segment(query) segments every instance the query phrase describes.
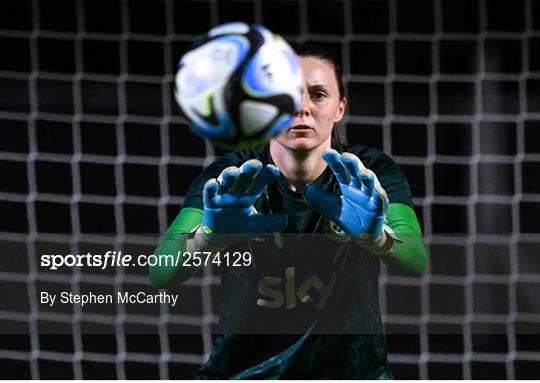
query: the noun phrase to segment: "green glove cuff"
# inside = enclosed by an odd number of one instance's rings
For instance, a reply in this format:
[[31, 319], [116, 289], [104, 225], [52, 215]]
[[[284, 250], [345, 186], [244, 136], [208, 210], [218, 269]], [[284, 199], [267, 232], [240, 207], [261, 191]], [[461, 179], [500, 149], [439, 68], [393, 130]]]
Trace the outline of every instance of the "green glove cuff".
[[376, 238], [368, 240], [354, 239], [356, 243], [363, 247], [371, 253], [380, 257], [389, 256], [393, 255], [396, 243], [403, 243], [403, 242], [388, 225], [384, 224], [382, 230], [381, 234]]

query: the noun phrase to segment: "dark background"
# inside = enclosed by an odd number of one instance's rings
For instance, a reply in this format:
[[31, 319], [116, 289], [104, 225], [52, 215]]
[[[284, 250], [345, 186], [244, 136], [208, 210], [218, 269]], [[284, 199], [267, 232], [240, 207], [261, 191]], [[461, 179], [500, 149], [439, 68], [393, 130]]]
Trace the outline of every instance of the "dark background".
[[[0, 307], [0, 369], [2, 378], [190, 378], [211, 349], [210, 324], [216, 321], [213, 294], [219, 283], [210, 275], [192, 279], [183, 291], [190, 301], [176, 312], [130, 313], [119, 307], [107, 317], [94, 317], [81, 312], [46, 313], [32, 299], [39, 288], [115, 288], [148, 284], [145, 274], [127, 275], [120, 269], [109, 275], [87, 275], [77, 271], [41, 272], [35, 264], [36, 256], [54, 248], [59, 254], [90, 249], [143, 248], [151, 253], [159, 237], [178, 212], [189, 183], [219, 152], [190, 132], [172, 98], [172, 86], [176, 62], [194, 38], [218, 23], [236, 20], [260, 22], [292, 42], [313, 41], [328, 47], [343, 63], [350, 110], [343, 127], [349, 142], [382, 148], [396, 159], [409, 179], [430, 252], [430, 267], [423, 279], [393, 276], [383, 271], [381, 279], [381, 306], [387, 326], [390, 362], [396, 378], [467, 379], [537, 378], [540, 365], [538, 329], [540, 325], [539, 291], [540, 141], [540, 1], [386, 0], [299, 1], [45, 0], [0, 1], [0, 237], [3, 261], [0, 270], [0, 300], [11, 304]], [[148, 323], [149, 335], [128, 336], [130, 323]], [[103, 332], [116, 335], [88, 336], [80, 329], [87, 325], [103, 325]], [[56, 326], [67, 335], [38, 335], [40, 326]], [[174, 335], [174, 326], [190, 328], [191, 336]]]

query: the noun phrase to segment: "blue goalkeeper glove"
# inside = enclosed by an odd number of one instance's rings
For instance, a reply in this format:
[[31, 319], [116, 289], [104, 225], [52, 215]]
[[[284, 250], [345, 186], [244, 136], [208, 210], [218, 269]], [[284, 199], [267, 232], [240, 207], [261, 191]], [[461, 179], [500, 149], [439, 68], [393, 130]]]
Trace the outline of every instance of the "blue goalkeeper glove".
[[374, 241], [381, 236], [388, 204], [388, 199], [375, 174], [364, 166], [358, 157], [353, 154], [345, 152], [341, 155], [333, 149], [328, 149], [322, 156], [337, 178], [341, 189], [342, 195], [338, 197], [325, 191], [320, 184], [308, 184], [304, 192], [304, 199], [322, 214], [330, 219], [355, 239], [359, 241]]
[[203, 195], [204, 208], [202, 223], [202, 228], [205, 238], [212, 242], [225, 245], [247, 239], [254, 233], [271, 233], [279, 231], [285, 228], [287, 224], [287, 218], [285, 214], [275, 214], [267, 215], [259, 214], [254, 207], [254, 203], [261, 195], [269, 184], [280, 176], [280, 170], [273, 165], [263, 166], [259, 160], [247, 160], [240, 168], [232, 166], [224, 169], [218, 178], [208, 180], [204, 186]]

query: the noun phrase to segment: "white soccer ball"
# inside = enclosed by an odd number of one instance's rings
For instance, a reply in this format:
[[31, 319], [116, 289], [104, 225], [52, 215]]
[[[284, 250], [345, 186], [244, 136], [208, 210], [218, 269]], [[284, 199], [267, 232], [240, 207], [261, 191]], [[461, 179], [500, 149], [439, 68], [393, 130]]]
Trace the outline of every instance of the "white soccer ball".
[[299, 61], [293, 50], [284, 39], [258, 24], [249, 25], [241, 21], [220, 25], [210, 30], [203, 40], [181, 58], [175, 80], [175, 97], [182, 110], [190, 122], [191, 127], [197, 135], [208, 139], [215, 144], [228, 149], [249, 148], [264, 144], [273, 136], [287, 128], [301, 101], [303, 89], [303, 77]]

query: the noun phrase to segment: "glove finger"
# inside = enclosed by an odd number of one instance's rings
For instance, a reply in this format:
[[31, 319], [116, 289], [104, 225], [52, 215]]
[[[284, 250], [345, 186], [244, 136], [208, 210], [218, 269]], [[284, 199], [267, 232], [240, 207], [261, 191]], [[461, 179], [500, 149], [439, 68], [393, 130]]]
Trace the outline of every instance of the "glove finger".
[[220, 184], [219, 194], [231, 193], [236, 186], [238, 177], [240, 173], [239, 169], [235, 166], [229, 166], [222, 171], [217, 180]]
[[382, 187], [376, 175], [372, 170], [368, 169], [361, 169], [359, 173], [363, 176], [371, 177], [373, 180], [369, 180], [366, 178], [361, 178], [365, 183], [366, 190], [363, 190], [366, 194], [370, 196], [373, 194], [373, 190], [376, 190], [385, 200], [387, 206], [388, 204], [388, 199], [386, 191]]
[[248, 222], [247, 226], [249, 229], [250, 233], [272, 233], [281, 231], [285, 229], [287, 225], [287, 218], [286, 214], [281, 213], [277, 214], [267, 214], [269, 215], [258, 214], [252, 215], [248, 217]]
[[213, 207], [215, 204], [215, 200], [218, 194], [219, 188], [220, 186], [218, 182], [215, 178], [212, 178], [207, 181], [206, 182], [203, 189], [203, 202], [205, 206], [209, 207]]
[[253, 195], [257, 195], [261, 193], [264, 189], [266, 187], [280, 176], [280, 171], [276, 166], [268, 164], [264, 167], [257, 175], [253, 184], [249, 192]]
[[362, 185], [360, 178], [360, 169], [365, 169], [365, 167], [357, 156], [351, 153], [345, 152], [341, 155], [342, 161], [349, 173], [350, 179], [351, 177], [351, 182], [353, 186], [360, 189]]
[[261, 170], [263, 167], [262, 163], [256, 159], [245, 161], [242, 165], [239, 170], [240, 172], [237, 183], [234, 190], [238, 193], [242, 193], [246, 192], [250, 188], [253, 183], [256, 176]]
[[312, 206], [322, 214], [338, 224], [339, 222], [339, 218], [342, 206], [341, 200], [337, 197], [325, 191], [321, 185], [317, 184], [308, 184], [304, 191], [304, 199]]
[[341, 157], [337, 151], [333, 149], [327, 149], [322, 156], [325, 161], [331, 169], [335, 175], [339, 183], [349, 185], [350, 181], [347, 169], [343, 163]]
[[365, 194], [370, 197], [372, 196], [376, 178], [375, 173], [369, 169], [361, 169], [360, 172], [360, 176], [359, 178], [362, 185], [362, 192]]
[[371, 199], [371, 200], [376, 207], [375, 209], [375, 213], [380, 216], [386, 213], [388, 202], [387, 204], [387, 199], [386, 195], [383, 195], [378, 192], [378, 190], [374, 189], [373, 195]]
[[385, 201], [387, 207], [389, 203], [389, 202], [386, 191], [383, 189], [377, 177], [375, 177], [375, 183], [374, 187], [375, 189], [383, 198]]

